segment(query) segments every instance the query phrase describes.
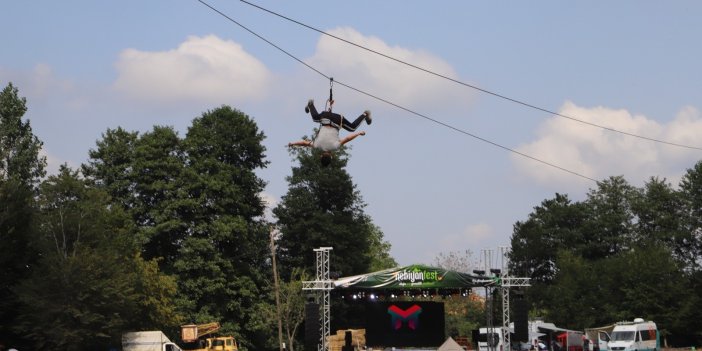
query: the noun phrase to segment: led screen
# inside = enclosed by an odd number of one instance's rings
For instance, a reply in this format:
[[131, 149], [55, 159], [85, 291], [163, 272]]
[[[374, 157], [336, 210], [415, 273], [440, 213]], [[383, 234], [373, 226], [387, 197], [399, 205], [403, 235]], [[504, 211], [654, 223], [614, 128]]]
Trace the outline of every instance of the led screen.
[[445, 323], [443, 303], [433, 302], [418, 302], [403, 301], [399, 302], [375, 302], [366, 304], [366, 344], [370, 346], [392, 346], [405, 347], [412, 346], [416, 347], [439, 346], [444, 342], [444, 327]]

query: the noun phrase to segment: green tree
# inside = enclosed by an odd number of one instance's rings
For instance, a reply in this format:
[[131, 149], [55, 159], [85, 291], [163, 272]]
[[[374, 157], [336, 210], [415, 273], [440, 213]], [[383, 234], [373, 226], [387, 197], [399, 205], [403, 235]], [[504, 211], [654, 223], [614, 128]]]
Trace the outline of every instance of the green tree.
[[5, 180], [13, 178], [28, 186], [36, 185], [45, 174], [46, 158], [38, 155], [43, 144], [33, 133], [29, 121], [21, 121], [27, 110], [26, 99], [18, 97], [18, 89], [10, 83], [0, 94], [0, 180]]
[[184, 218], [190, 223], [173, 268], [179, 277], [182, 307], [189, 318], [197, 322], [217, 320], [222, 322], [222, 333], [235, 333], [244, 347], [257, 349], [264, 348], [274, 330], [261, 319], [261, 304], [268, 296], [268, 256], [268, 227], [264, 220], [264, 205], [259, 194], [263, 191], [265, 184], [255, 173], [257, 169], [265, 167], [263, 140], [265, 136], [250, 117], [237, 110], [224, 106], [205, 113], [194, 120], [183, 142], [188, 170], [182, 183], [193, 202]]
[[574, 252], [588, 252], [582, 233], [583, 228], [588, 216], [586, 206], [582, 203], [573, 203], [565, 194], [556, 194], [554, 198], [542, 201], [541, 206], [536, 206], [525, 222], [516, 222], [511, 240], [510, 261], [510, 272], [516, 276], [531, 278], [532, 288], [526, 290], [526, 297], [532, 309], [541, 311], [550, 303], [550, 299], [545, 288], [550, 285], [555, 278], [558, 271], [558, 254], [560, 250], [570, 250]]
[[367, 253], [370, 257], [370, 265], [369, 270], [373, 272], [398, 266], [398, 264], [390, 254], [391, 244], [387, 241], [384, 240], [384, 235], [381, 229], [377, 226], [371, 223], [371, 229], [369, 238], [370, 242], [369, 249]]
[[140, 135], [136, 132], [127, 132], [121, 128], [109, 129], [97, 143], [97, 149], [90, 151], [90, 162], [82, 166], [83, 172], [111, 195], [131, 216], [138, 229], [139, 239], [142, 243], [146, 259], [159, 258], [161, 267], [168, 272], [173, 272], [173, 265], [182, 241], [187, 233], [187, 217], [195, 202], [189, 198], [184, 185], [186, 169], [186, 157], [183, 150], [182, 141], [172, 127], [154, 126], [152, 131]]
[[690, 237], [683, 229], [684, 208], [681, 193], [674, 190], [671, 185], [664, 180], [653, 177], [645, 184], [643, 189], [638, 189], [632, 202], [632, 211], [636, 219], [634, 237], [634, 241], [643, 246], [651, 246], [662, 245], [670, 249], [675, 258], [681, 262], [688, 263], [687, 256], [690, 252]]
[[363, 210], [365, 206], [357, 189], [345, 168], [348, 161], [347, 154], [342, 150], [337, 152], [330, 165], [325, 167], [321, 165], [319, 151], [314, 149], [291, 149], [299, 164], [292, 169], [292, 175], [287, 177], [289, 188], [279, 204], [273, 211], [281, 232], [279, 243], [281, 265], [289, 270], [294, 267], [303, 268], [314, 271], [316, 256], [313, 250], [320, 247], [333, 247], [330, 257], [330, 269], [344, 275], [351, 275], [369, 272], [374, 257], [388, 257], [385, 253], [369, 253], [374, 241], [377, 249], [383, 250], [390, 249], [388, 244], [377, 245], [383, 242], [380, 233]]
[[264, 205], [259, 195], [266, 185], [256, 174], [257, 170], [266, 166], [262, 141], [265, 136], [249, 116], [228, 106], [221, 106], [195, 119], [182, 140], [172, 128], [156, 126], [144, 135], [119, 129], [107, 131], [90, 154], [91, 160], [83, 169], [97, 184], [105, 188], [130, 215], [137, 227], [139, 241], [146, 259], [158, 258], [162, 271], [177, 275], [179, 287], [178, 307], [188, 322], [200, 323], [217, 321], [222, 324], [221, 333], [236, 335], [243, 347], [263, 348], [268, 341], [272, 331], [261, 317], [261, 310], [271, 303], [266, 293], [268, 265], [267, 245], [268, 231], [263, 217]]
[[16, 331], [31, 341], [36, 349], [90, 350], [119, 344], [120, 336], [127, 329], [144, 327], [153, 328], [167, 327], [180, 322], [174, 312], [172, 300], [175, 293], [174, 280], [159, 274], [153, 262], [145, 262], [136, 254], [137, 248], [133, 240], [131, 222], [118, 206], [112, 206], [106, 193], [92, 187], [66, 166], [62, 166], [58, 175], [50, 177], [41, 184], [39, 200], [40, 210], [37, 246], [41, 256], [30, 276], [22, 281], [15, 289], [21, 303]]
[[[306, 298], [310, 291], [302, 291], [302, 282], [314, 279], [306, 272], [296, 267], [292, 272], [291, 277], [289, 281], [280, 282], [279, 292], [280, 310], [284, 341], [287, 347], [286, 350], [294, 351], [297, 347], [297, 343], [301, 338], [299, 330], [304, 321], [304, 314]], [[275, 305], [271, 305], [267, 312], [268, 325], [277, 325], [277, 310]], [[271, 294], [276, 293], [271, 290]]]
[[635, 218], [631, 208], [636, 191], [622, 176], [616, 176], [597, 183], [598, 187], [590, 191], [585, 202], [588, 209], [588, 219], [583, 229], [587, 251], [583, 254], [590, 259], [598, 259], [616, 255], [631, 248], [635, 239], [634, 224]]
[[0, 336], [9, 340], [20, 338], [9, 327], [15, 323], [18, 303], [17, 298], [12, 289], [20, 280], [28, 276], [37, 258], [37, 253], [32, 244], [35, 203], [34, 198], [37, 184], [45, 174], [46, 158], [38, 154], [43, 144], [34, 134], [28, 120], [22, 121], [27, 110], [25, 98], [20, 98], [16, 87], [10, 82], [0, 93], [0, 254], [0, 315]]
[[681, 236], [678, 241], [680, 245], [680, 255], [683, 256], [686, 263], [686, 268], [694, 272], [699, 272], [700, 268], [702, 253], [702, 161], [698, 161], [691, 170], [689, 168], [680, 181], [680, 197], [682, 204], [682, 221]]
[[[450, 297], [444, 300], [445, 316], [445, 329], [447, 336], [455, 337], [460, 336], [471, 336], [473, 331], [485, 325], [485, 307], [483, 302], [478, 299], [461, 297]], [[477, 341], [473, 344], [477, 346]]]
[[558, 264], [558, 271], [552, 283], [543, 288], [548, 299], [549, 303], [546, 308], [548, 320], [561, 327], [579, 330], [595, 325], [595, 319], [598, 315], [594, 307], [599, 305], [597, 299], [590, 296], [593, 292], [591, 285], [597, 281], [599, 274], [593, 270], [595, 266], [581, 257], [568, 250], [560, 250], [557, 258]]
[[[621, 177], [611, 177], [597, 184], [597, 188], [590, 191], [586, 200], [581, 203], [570, 203], [565, 196], [545, 201], [523, 222], [517, 222], [512, 238], [511, 273], [532, 277], [532, 287], [526, 291], [534, 308], [558, 325], [574, 329], [580, 329], [640, 317], [655, 320], [666, 335], [691, 340], [690, 325], [699, 325], [692, 312], [699, 309], [700, 299], [695, 289], [699, 287], [699, 276], [695, 274], [695, 261], [699, 262], [699, 255], [696, 251], [695, 193], [697, 171], [692, 169], [681, 180], [681, 191], [677, 192], [664, 180], [652, 178], [640, 189], [630, 185]], [[549, 248], [542, 252], [541, 246]]]
[[97, 149], [89, 151], [90, 160], [87, 164], [82, 165], [82, 173], [89, 179], [108, 192], [114, 201], [120, 204], [126, 211], [134, 207], [134, 177], [132, 173], [134, 160], [135, 144], [138, 138], [138, 132], [128, 132], [121, 128], [109, 129], [102, 135], [102, 139], [97, 141]]
[[188, 196], [185, 184], [186, 160], [183, 150], [182, 142], [175, 131], [169, 127], [155, 126], [151, 132], [144, 133], [134, 144], [134, 159], [131, 169], [133, 184], [134, 206], [131, 211], [133, 217], [139, 227], [140, 237], [143, 242], [145, 258], [159, 258], [163, 267], [173, 273], [172, 267], [178, 255], [178, 250], [188, 231], [187, 220], [195, 201]]

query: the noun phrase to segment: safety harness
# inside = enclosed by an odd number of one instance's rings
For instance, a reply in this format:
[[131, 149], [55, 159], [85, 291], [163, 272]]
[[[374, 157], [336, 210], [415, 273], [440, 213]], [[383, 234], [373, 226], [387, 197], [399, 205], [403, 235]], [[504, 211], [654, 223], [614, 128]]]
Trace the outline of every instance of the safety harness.
[[[329, 98], [326, 103], [325, 106], [325, 110], [329, 112], [330, 114], [332, 111], [332, 107], [334, 103], [333, 96], [333, 77], [330, 77], [330, 81]], [[326, 118], [321, 118], [319, 123], [323, 126], [331, 126], [341, 130], [342, 127], [343, 126], [332, 122], [330, 119]], [[341, 122], [343, 125], [343, 118], [341, 118]]]

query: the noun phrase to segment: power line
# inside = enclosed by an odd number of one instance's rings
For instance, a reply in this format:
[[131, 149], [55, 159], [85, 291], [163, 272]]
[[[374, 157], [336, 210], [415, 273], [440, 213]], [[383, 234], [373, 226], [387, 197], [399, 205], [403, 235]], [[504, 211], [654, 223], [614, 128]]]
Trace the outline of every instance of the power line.
[[679, 147], [697, 150], [702, 150], [702, 147], [693, 146], [671, 142], [631, 133], [579, 119], [571, 116], [566, 115], [513, 98], [473, 85], [464, 82], [444, 75], [391, 56], [329, 33], [309, 25], [260, 6], [245, 0], [240, 0], [241, 2], [291, 22], [348, 44], [388, 59], [435, 76], [478, 91], [536, 110], [594, 127], [613, 132], [653, 142]]
[[[405, 107], [393, 102], [334, 79], [334, 83], [341, 85], [349, 89], [405, 111], [409, 113], [450, 129], [465, 135], [479, 140], [502, 149], [543, 164], [591, 181], [597, 182], [597, 180], [577, 172], [565, 168], [518, 151], [481, 137], [461, 129], [435, 119]], [[306, 63], [289, 52], [262, 36], [230, 17], [207, 3], [203, 0], [196, 0], [199, 2], [233, 23], [277, 49], [293, 59], [307, 67], [313, 71], [329, 80], [333, 79], [314, 67]]]

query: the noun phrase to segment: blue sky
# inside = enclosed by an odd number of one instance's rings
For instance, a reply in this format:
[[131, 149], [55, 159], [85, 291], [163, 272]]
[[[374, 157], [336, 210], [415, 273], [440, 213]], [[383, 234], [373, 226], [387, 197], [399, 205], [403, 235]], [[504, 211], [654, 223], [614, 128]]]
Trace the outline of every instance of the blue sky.
[[[676, 186], [682, 174], [702, 158], [702, 151], [669, 146], [611, 132], [516, 104], [393, 62], [292, 23], [238, 1], [208, 0], [209, 4], [319, 70], [339, 81], [489, 141], [481, 141], [335, 84], [335, 111], [352, 118], [367, 108], [373, 111], [374, 124], [362, 128], [368, 134], [353, 141], [348, 169], [367, 206], [366, 210], [392, 245], [392, 254], [401, 264], [432, 263], [439, 252], [472, 250], [477, 261], [482, 250], [508, 246], [514, 222], [526, 219], [533, 207], [558, 192], [580, 201], [596, 183], [505, 150], [494, 143], [597, 180], [620, 174], [637, 187], [652, 176], [665, 177]], [[288, 190], [285, 179], [294, 163], [284, 145], [309, 133], [315, 126], [302, 108], [309, 97], [321, 106], [328, 95], [329, 81], [194, 0], [56, 1], [5, 1], [0, 16], [0, 86], [12, 81], [29, 102], [27, 116], [43, 145], [53, 173], [64, 161], [75, 168], [87, 160], [88, 151], [109, 127], [146, 132], [156, 125], [174, 126], [183, 137], [191, 120], [206, 111], [227, 103], [251, 116], [265, 133], [269, 167], [258, 173], [268, 184], [264, 195], [273, 205]], [[472, 85], [555, 112], [609, 128], [686, 145], [702, 147], [702, 87], [700, 1], [628, 1], [448, 2], [368, 1], [347, 2], [311, 1], [255, 1], [258, 5], [372, 49]]]

